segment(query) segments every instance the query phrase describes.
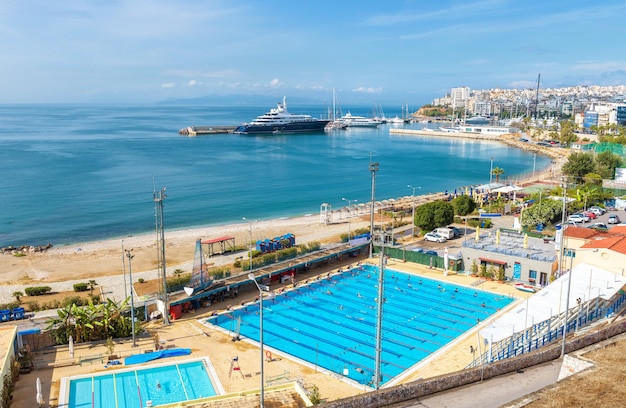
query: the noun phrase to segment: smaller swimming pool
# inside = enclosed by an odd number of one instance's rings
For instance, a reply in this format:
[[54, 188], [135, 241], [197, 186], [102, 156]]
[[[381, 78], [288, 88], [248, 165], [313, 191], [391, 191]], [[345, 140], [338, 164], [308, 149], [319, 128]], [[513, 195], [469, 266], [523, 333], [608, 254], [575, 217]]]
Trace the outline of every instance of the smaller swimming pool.
[[60, 406], [71, 408], [89, 407], [98, 408], [108, 408], [113, 407], [124, 408], [146, 407], [149, 400], [153, 406], [192, 400], [218, 395], [216, 388], [221, 389], [221, 384], [214, 385], [212, 378], [218, 378], [210, 374], [208, 367], [212, 367], [208, 360], [203, 360], [188, 361], [158, 365], [144, 368], [117, 370], [107, 374], [70, 377], [62, 387], [60, 395]]

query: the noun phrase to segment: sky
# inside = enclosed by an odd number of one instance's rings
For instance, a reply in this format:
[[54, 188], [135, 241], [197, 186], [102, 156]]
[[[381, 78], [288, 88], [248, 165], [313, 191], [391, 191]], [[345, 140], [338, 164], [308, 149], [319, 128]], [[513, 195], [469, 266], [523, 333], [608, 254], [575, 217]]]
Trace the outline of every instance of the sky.
[[312, 102], [331, 100], [333, 87], [341, 101], [354, 103], [423, 104], [449, 93], [452, 87], [467, 86], [473, 89], [508, 88], [533, 88], [540, 73], [542, 88], [581, 85], [626, 85], [626, 0], [383, 0], [60, 0], [0, 0], [0, 103], [144, 103], [219, 95], [260, 95], [310, 98]]

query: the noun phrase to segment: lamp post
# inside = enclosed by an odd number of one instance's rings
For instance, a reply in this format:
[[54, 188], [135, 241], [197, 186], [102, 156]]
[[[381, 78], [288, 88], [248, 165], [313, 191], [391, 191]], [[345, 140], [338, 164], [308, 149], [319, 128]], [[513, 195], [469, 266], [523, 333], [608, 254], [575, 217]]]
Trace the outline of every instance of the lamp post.
[[563, 334], [561, 352], [561, 359], [565, 353], [566, 340], [566, 336], [569, 314], [569, 303], [570, 299], [571, 285], [573, 274], [573, 258], [575, 257], [576, 251], [573, 249], [568, 249], [567, 253], [566, 255], [570, 257], [570, 266], [566, 296], [565, 315], [563, 329]]
[[491, 185], [492, 181], [493, 169], [493, 163], [494, 159], [495, 158], [491, 157], [490, 162], [490, 173], [489, 182]]
[[242, 217], [242, 219], [249, 222], [249, 235], [250, 237], [249, 248], [250, 246], [249, 253], [250, 270], [251, 272], [253, 268], [252, 257], [252, 221], [247, 219], [246, 217]]
[[533, 164], [532, 179], [535, 180], [535, 176], [536, 162], [536, 152], [533, 156]]
[[379, 162], [371, 162], [371, 153], [370, 156], [369, 170], [371, 173], [372, 180], [371, 189], [371, 198], [370, 221], [370, 239], [369, 258], [372, 258], [373, 254], [373, 248], [374, 242], [373, 238], [374, 228], [374, 214], [375, 192], [375, 182], [376, 174], [379, 170]]
[[[125, 294], [124, 299], [127, 299], [128, 297], [127, 293], [126, 280], [126, 274], [125, 255], [124, 244], [124, 240], [122, 240], [121, 243], [122, 254], [123, 270], [124, 291]], [[131, 280], [131, 284], [132, 286], [132, 282]]]
[[348, 242], [350, 241], [351, 237], [351, 203], [354, 202], [358, 202], [358, 200], [349, 200], [345, 198], [342, 198], [343, 201], [347, 201], [348, 203], [348, 211], [349, 215], [348, 216], [349, 220], [348, 237]]
[[263, 289], [256, 280], [254, 273], [249, 273], [248, 278], [254, 282], [259, 291], [259, 326], [260, 360], [260, 407], [264, 408], [264, 353], [263, 330]]
[[130, 284], [130, 288], [131, 310], [131, 320], [132, 342], [132, 347], [136, 347], [135, 327], [134, 304], [133, 282], [132, 277], [132, 272], [131, 259], [135, 256], [131, 254], [131, 250], [126, 250], [126, 256], [128, 259], [129, 278]]
[[165, 195], [166, 187], [164, 187], [159, 191], [153, 191], [153, 200], [155, 204], [155, 211], [157, 235], [158, 263], [162, 271], [162, 278], [163, 300], [164, 305], [163, 322], [164, 325], [169, 325], [169, 311], [167, 291], [166, 263], [165, 252], [164, 220], [164, 215], [163, 202], [167, 196]]
[[407, 185], [407, 187], [412, 189], [412, 239], [415, 235], [415, 190], [417, 189], [421, 189], [421, 186], [417, 186]]

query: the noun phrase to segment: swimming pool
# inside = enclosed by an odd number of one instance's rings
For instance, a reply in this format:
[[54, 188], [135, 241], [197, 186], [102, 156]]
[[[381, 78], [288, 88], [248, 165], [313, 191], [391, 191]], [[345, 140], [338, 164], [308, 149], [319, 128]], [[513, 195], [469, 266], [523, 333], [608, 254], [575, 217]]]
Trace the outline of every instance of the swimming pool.
[[73, 377], [69, 379], [68, 393], [61, 392], [61, 396], [68, 398], [65, 407], [72, 408], [88, 407], [99, 408], [125, 408], [146, 407], [151, 400], [152, 406], [191, 400], [217, 395], [216, 388], [213, 383], [204, 360], [198, 360], [171, 364], [166, 364], [137, 369], [118, 370], [107, 374]]
[[[299, 286], [294, 290], [264, 299], [264, 344], [341, 375], [346, 375], [359, 383], [371, 385], [375, 370], [375, 347], [378, 267], [365, 265]], [[457, 338], [511, 302], [513, 298], [391, 270], [385, 268], [383, 320], [383, 336], [381, 362], [382, 383], [387, 382]], [[233, 331], [240, 317], [240, 336], [259, 340], [259, 305], [257, 303], [208, 319], [208, 323]]]

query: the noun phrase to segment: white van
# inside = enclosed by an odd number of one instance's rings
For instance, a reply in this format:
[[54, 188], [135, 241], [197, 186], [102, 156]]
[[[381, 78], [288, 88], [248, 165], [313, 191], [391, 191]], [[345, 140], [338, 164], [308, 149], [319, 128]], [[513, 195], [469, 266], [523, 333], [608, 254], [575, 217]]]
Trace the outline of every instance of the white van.
[[437, 228], [432, 231], [432, 232], [444, 237], [444, 238], [448, 239], [452, 239], [455, 237], [454, 232], [454, 230], [450, 228], [446, 228], [442, 227], [443, 228]]

